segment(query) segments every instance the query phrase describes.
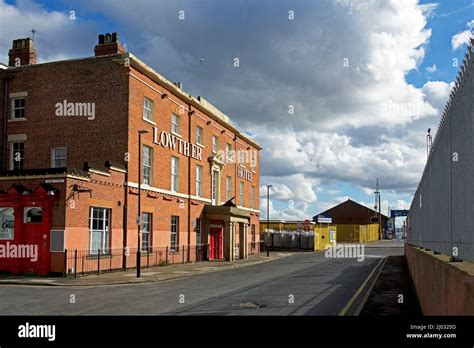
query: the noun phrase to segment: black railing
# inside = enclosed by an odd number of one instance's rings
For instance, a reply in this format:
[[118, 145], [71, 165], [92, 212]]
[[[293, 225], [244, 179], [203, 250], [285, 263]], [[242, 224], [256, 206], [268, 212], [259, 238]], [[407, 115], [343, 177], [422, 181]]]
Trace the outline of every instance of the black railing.
[[[132, 268], [136, 268], [137, 256], [138, 249], [123, 248], [117, 249], [98, 250], [94, 252], [87, 250], [65, 250], [64, 257], [65, 275], [70, 275], [75, 277], [82, 275], [120, 270], [124, 270], [123, 266], [125, 257], [125, 269]], [[169, 246], [163, 247], [153, 247], [153, 249], [140, 251], [141, 257], [141, 269], [158, 266], [166, 266], [171, 264], [197, 262], [208, 260], [208, 246], [204, 244], [192, 246], [181, 245], [175, 250], [171, 250]]]

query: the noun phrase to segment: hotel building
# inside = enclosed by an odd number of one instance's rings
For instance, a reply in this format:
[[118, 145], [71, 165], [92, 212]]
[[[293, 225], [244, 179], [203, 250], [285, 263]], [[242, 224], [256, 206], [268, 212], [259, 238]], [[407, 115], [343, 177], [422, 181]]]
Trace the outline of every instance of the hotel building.
[[123, 47], [116, 33], [100, 35], [93, 57], [36, 64], [36, 51], [32, 39], [14, 40], [7, 65], [0, 65], [2, 125], [0, 129], [1, 146], [0, 201], [0, 244], [4, 250], [13, 245], [37, 245], [39, 258], [35, 261], [18, 257], [0, 257], [0, 270], [15, 273], [32, 272], [42, 274], [85, 270], [84, 262], [97, 262], [99, 269], [135, 267], [137, 246], [142, 250], [142, 264], [155, 260], [189, 262], [205, 259], [236, 260], [258, 252], [259, 234], [259, 179], [260, 145], [234, 126], [227, 116], [201, 97], [193, 97], [184, 91], [181, 84], [170, 82]]

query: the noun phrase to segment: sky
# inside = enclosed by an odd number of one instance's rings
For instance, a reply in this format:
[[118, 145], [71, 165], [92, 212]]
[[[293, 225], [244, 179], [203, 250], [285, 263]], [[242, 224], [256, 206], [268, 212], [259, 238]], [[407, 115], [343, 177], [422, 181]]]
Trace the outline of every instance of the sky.
[[182, 82], [184, 90], [195, 96], [203, 96], [229, 116], [235, 125], [253, 137], [263, 148], [261, 155], [261, 217], [267, 217], [266, 185], [270, 185], [270, 219], [305, 220], [349, 198], [373, 208], [376, 177], [380, 180], [383, 214], [389, 209], [408, 209], [426, 163], [426, 130], [430, 128], [435, 131], [466, 49], [466, 44], [474, 28], [474, 0], [425, 1], [409, 0], [188, 0], [80, 1], [0, 0], [0, 62], [8, 62], [7, 54], [13, 39], [31, 35], [30, 30], [36, 28], [35, 41], [39, 62], [92, 56], [98, 33], [118, 32], [125, 47], [170, 80]]

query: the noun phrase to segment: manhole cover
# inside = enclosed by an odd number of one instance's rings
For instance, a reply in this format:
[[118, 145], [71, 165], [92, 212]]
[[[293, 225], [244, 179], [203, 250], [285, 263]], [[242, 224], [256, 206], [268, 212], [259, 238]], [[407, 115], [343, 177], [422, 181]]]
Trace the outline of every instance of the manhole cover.
[[262, 304], [259, 304], [251, 302], [241, 302], [243, 303], [233, 304], [232, 305], [233, 307], [246, 308], [263, 308], [266, 306]]

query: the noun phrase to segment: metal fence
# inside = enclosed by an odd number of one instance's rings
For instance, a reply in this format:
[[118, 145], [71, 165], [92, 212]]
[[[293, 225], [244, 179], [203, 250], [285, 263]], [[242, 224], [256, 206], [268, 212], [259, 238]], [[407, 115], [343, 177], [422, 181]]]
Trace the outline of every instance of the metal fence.
[[274, 231], [272, 232], [268, 232], [266, 238], [267, 242], [266, 246], [271, 250], [314, 250], [314, 232], [281, 231], [281, 232]]
[[[65, 250], [65, 273], [73, 276], [84, 275], [93, 273], [98, 274], [102, 272], [108, 272], [116, 270], [123, 270], [129, 268], [136, 268], [137, 264], [137, 249], [121, 249], [98, 250], [92, 252], [89, 250]], [[196, 262], [208, 260], [208, 245], [199, 245], [191, 246], [182, 245], [172, 248], [168, 247], [157, 247], [146, 251], [142, 250], [140, 253], [140, 264], [141, 268], [147, 268], [157, 266], [164, 266], [172, 264], [183, 263]]]
[[474, 67], [474, 40], [471, 38], [471, 44], [446, 106], [433, 143], [423, 175], [411, 205], [408, 220], [407, 243], [419, 246], [464, 260], [474, 262], [474, 148]]

